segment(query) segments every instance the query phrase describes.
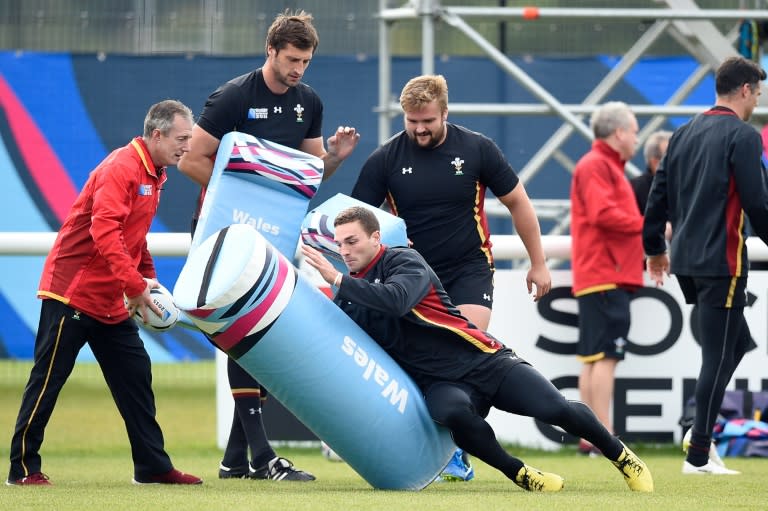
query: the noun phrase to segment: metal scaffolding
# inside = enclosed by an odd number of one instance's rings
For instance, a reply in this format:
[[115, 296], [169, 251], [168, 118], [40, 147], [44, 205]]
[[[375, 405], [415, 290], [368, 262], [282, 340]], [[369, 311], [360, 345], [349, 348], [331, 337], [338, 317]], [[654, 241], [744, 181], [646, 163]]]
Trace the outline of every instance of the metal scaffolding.
[[[391, 119], [402, 114], [399, 104], [393, 101], [390, 32], [398, 20], [422, 20], [422, 74], [434, 73], [435, 51], [434, 38], [435, 22], [442, 22], [465, 35], [487, 54], [490, 59], [538, 99], [540, 103], [450, 103], [451, 114], [522, 115], [549, 115], [559, 117], [563, 123], [527, 162], [519, 173], [522, 183], [530, 181], [550, 159], [554, 159], [572, 173], [574, 163], [560, 149], [574, 131], [591, 141], [592, 134], [583, 116], [592, 113], [598, 105], [662, 35], [668, 34], [700, 64], [664, 105], [629, 105], [637, 116], [650, 116], [639, 136], [640, 144], [670, 116], [691, 115], [707, 110], [712, 105], [686, 106], [680, 105], [704, 78], [710, 74], [727, 57], [738, 55], [734, 45], [738, 37], [738, 22], [744, 19], [768, 20], [768, 10], [747, 8], [737, 9], [700, 9], [694, 0], [656, 0], [651, 3], [666, 4], [667, 8], [547, 8], [525, 7], [450, 7], [441, 5], [440, 0], [411, 0], [397, 8], [387, 8], [388, 0], [380, 0], [379, 25], [379, 144], [390, 137]], [[619, 20], [655, 20], [597, 85], [581, 104], [564, 104], [506, 56], [464, 20], [469, 19], [532, 20], [548, 18]], [[561, 234], [568, 230], [570, 219], [570, 206], [567, 200], [533, 200], [539, 217], [554, 220], [555, 224], [547, 234]], [[768, 95], [764, 95], [753, 115], [757, 118], [768, 118]], [[712, 21], [734, 21], [734, 29], [723, 35]], [[634, 176], [640, 171], [629, 163], [627, 171]], [[492, 204], [488, 211], [499, 210]]]

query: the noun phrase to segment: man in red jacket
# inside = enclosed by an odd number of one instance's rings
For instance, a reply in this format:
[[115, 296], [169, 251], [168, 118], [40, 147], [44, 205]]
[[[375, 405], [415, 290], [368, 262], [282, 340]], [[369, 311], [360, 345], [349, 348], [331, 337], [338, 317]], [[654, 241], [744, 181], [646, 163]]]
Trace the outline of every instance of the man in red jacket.
[[111, 153], [92, 173], [65, 220], [45, 263], [38, 292], [42, 305], [34, 352], [34, 363], [23, 395], [10, 449], [9, 485], [51, 485], [49, 479], [41, 470], [40, 450], [46, 426], [61, 390], [73, 368], [80, 349], [88, 343], [101, 369], [125, 424], [132, 452], [134, 471], [133, 482], [137, 484], [200, 484], [202, 479], [176, 470], [165, 450], [162, 432], [157, 422], [154, 398], [151, 386], [151, 362], [138, 333], [138, 324], [130, 317], [138, 311], [147, 319], [147, 308], [160, 312], [150, 299], [150, 289], [158, 286], [153, 260], [147, 248], [146, 236], [158, 207], [161, 190], [167, 178], [166, 165], [175, 165], [188, 149], [194, 120], [190, 109], [178, 101], [166, 100], [152, 106], [146, 115], [143, 135]]
[[[591, 149], [575, 166], [571, 189], [571, 216], [573, 293], [578, 302], [579, 312], [578, 358], [583, 364], [578, 383], [581, 400], [591, 407], [608, 430], [613, 431], [610, 411], [613, 395], [615, 370], [618, 362], [624, 358], [630, 324], [630, 292], [643, 285], [643, 250], [641, 238], [643, 219], [636, 202], [632, 188], [624, 172], [625, 163], [634, 155], [637, 144], [638, 122], [629, 107], [621, 102], [608, 102], [594, 111], [590, 122], [595, 138]], [[583, 440], [578, 447], [581, 452], [589, 454], [595, 449]]]

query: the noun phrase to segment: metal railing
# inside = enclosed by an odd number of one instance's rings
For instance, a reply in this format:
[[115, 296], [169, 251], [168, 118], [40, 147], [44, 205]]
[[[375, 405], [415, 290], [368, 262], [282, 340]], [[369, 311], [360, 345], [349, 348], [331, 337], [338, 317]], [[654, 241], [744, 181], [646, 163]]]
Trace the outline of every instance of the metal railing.
[[[45, 255], [49, 252], [57, 233], [51, 232], [0, 232], [0, 256], [6, 255], [36, 256]], [[186, 256], [190, 247], [190, 238], [188, 233], [151, 233], [147, 236], [148, 246], [151, 254], [156, 257], [169, 256]], [[494, 257], [499, 260], [514, 260], [528, 257], [525, 248], [519, 236], [515, 235], [492, 235]], [[555, 236], [547, 235], [541, 237], [545, 253], [548, 258], [563, 259], [570, 259], [571, 237], [566, 235]], [[768, 261], [768, 247], [758, 238], [747, 238], [747, 243], [750, 259], [757, 261]]]

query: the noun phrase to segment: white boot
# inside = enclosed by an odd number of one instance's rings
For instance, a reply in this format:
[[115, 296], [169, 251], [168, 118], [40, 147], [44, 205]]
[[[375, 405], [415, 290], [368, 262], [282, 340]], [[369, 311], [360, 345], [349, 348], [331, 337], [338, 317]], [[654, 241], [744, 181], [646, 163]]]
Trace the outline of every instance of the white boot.
[[[709, 463], [705, 466], [712, 464], [725, 468], [725, 464], [721, 457], [720, 457], [714, 442], [710, 443], [709, 456]], [[692, 428], [689, 428], [683, 438], [682, 443], [683, 451], [687, 453], [690, 444], [692, 433]], [[684, 465], [683, 473], [694, 473], [685, 471], [686, 467]], [[730, 472], [735, 473], [739, 473], [739, 472], [726, 469]], [[701, 468], [699, 467], [690, 466], [694, 468]]]

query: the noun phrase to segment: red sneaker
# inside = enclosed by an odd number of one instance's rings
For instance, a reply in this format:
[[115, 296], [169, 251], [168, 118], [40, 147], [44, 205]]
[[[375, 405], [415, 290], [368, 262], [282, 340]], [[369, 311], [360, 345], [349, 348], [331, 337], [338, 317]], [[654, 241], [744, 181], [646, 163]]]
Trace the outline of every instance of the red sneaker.
[[36, 472], [22, 478], [14, 480], [7, 480], [6, 484], [10, 486], [15, 485], [53, 485], [49, 480], [48, 476], [40, 472]]
[[132, 482], [139, 485], [150, 484], [176, 484], [189, 485], [202, 484], [202, 479], [192, 475], [184, 473], [176, 469], [173, 469], [166, 473], [152, 476], [145, 478], [134, 478]]

